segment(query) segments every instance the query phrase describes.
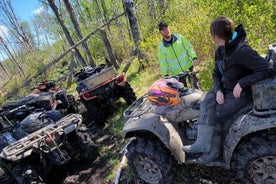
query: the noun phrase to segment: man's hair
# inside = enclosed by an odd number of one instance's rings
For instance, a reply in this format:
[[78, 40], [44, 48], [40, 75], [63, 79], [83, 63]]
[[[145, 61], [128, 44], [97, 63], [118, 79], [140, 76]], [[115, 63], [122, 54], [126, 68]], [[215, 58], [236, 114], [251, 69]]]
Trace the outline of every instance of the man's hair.
[[158, 29], [161, 30], [165, 27], [168, 27], [168, 24], [165, 22], [160, 22], [158, 25]]

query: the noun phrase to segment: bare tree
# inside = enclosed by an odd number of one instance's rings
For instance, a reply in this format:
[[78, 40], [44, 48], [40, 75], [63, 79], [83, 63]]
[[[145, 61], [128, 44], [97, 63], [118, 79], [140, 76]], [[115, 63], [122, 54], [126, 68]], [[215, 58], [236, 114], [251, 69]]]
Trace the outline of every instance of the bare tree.
[[[68, 42], [70, 46], [73, 46], [74, 44], [74, 42], [67, 28], [64, 23], [63, 19], [62, 19], [60, 14], [59, 13], [58, 9], [54, 1], [55, 0], [47, 0], [57, 19], [60, 24]], [[86, 66], [86, 62], [85, 61], [81, 55], [78, 49], [76, 47], [75, 49], [75, 55], [77, 60], [81, 65]]]
[[[146, 59], [146, 57], [141, 50], [140, 47], [141, 36], [140, 29], [138, 22], [133, 0], [122, 0], [125, 10], [126, 11], [130, 26], [133, 40], [134, 40], [135, 48], [135, 54], [137, 54], [139, 60], [140, 59]], [[143, 63], [140, 62], [140, 66], [139, 70], [143, 69], [144, 67]]]
[[110, 61], [115, 68], [118, 69], [119, 67], [119, 66], [116, 60], [115, 56], [113, 52], [113, 50], [110, 43], [105, 30], [103, 28], [98, 30], [100, 31], [100, 32], [106, 48], [109, 56]]
[[155, 20], [156, 16], [155, 9], [154, 0], [148, 0], [148, 5], [150, 13], [150, 16], [152, 20]]
[[23, 75], [24, 77], [25, 75], [24, 71], [21, 65], [16, 59], [9, 48], [7, 44], [5, 43], [3, 38], [1, 36], [0, 39], [0, 44], [3, 48], [3, 49], [6, 53], [7, 55], [18, 69], [19, 69], [19, 74]]
[[[79, 25], [77, 18], [70, 2], [68, 1], [70, 0], [63, 0], [63, 1], [70, 16], [71, 21], [73, 25], [78, 37], [79, 37], [80, 41], [83, 37], [82, 32]], [[86, 55], [87, 60], [91, 66], [95, 66], [95, 63], [89, 50], [88, 46], [86, 42], [84, 42], [83, 41], [82, 46]]]
[[[6, 69], [2, 63], [1, 61], [0, 63], [0, 68], [1, 68], [3, 72], [0, 72], [1, 74], [2, 79], [3, 78], [10, 77], [10, 75], [8, 71]], [[2, 54], [2, 53], [1, 52], [1, 54]], [[2, 55], [2, 57], [3, 57], [3, 56]]]
[[2, 16], [4, 16], [5, 20], [6, 21], [2, 22], [8, 28], [10, 32], [14, 37], [16, 39], [17, 43], [21, 43], [20, 44], [25, 50], [29, 52], [33, 51], [33, 42], [31, 37], [31, 33], [27, 31], [31, 31], [26, 27], [28, 25], [23, 25], [18, 19], [15, 14], [11, 4], [11, 1], [9, 0], [4, 0], [0, 1], [0, 9], [1, 9], [3, 13]]
[[79, 19], [80, 24], [87, 30], [89, 29], [89, 25], [86, 24], [87, 20], [86, 22], [86, 18], [83, 12], [84, 12], [85, 8], [85, 6], [79, 1], [81, 0], [75, 0], [74, 10], [76, 11], [77, 16]]
[[[114, 20], [116, 27], [117, 25], [118, 31], [118, 38], [120, 38], [120, 40], [121, 40], [125, 51], [128, 51], [128, 47], [126, 43], [126, 36], [124, 32], [123, 24], [121, 20], [122, 19], [116, 19]], [[117, 16], [118, 15], [120, 10], [119, 9], [116, 5], [115, 7], [115, 2], [116, 4], [117, 0], [112, 0], [112, 4], [114, 5], [113, 8], [113, 17]]]
[[160, 18], [162, 19], [164, 17], [166, 9], [165, 4], [165, 0], [159, 0], [160, 14]]

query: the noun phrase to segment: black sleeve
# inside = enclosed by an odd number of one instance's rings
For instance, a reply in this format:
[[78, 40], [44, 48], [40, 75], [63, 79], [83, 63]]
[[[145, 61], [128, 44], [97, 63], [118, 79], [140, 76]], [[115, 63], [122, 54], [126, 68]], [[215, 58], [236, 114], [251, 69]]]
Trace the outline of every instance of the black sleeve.
[[220, 72], [218, 67], [218, 63], [217, 61], [222, 59], [221, 56], [221, 52], [222, 48], [221, 47], [217, 49], [215, 53], [215, 65], [212, 76], [213, 77], [213, 81], [214, 87], [215, 92], [220, 91], [218, 90], [222, 91], [222, 81], [221, 83], [222, 76], [221, 72]]
[[249, 46], [247, 45], [240, 49], [236, 55], [238, 63], [239, 64], [244, 67], [247, 68], [252, 71], [252, 74], [246, 76], [242, 78], [238, 81], [241, 87], [243, 88], [257, 83], [258, 82], [271, 77], [275, 74], [274, 73], [272, 65], [262, 57], [255, 51]]

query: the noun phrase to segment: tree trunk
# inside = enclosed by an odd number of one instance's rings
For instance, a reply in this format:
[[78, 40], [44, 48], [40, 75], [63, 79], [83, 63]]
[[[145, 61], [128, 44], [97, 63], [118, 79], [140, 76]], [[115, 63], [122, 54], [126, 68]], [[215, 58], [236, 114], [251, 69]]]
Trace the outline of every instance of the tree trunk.
[[28, 52], [34, 51], [33, 50], [33, 41], [31, 41], [30, 31], [28, 34], [26, 27], [23, 26], [16, 16], [12, 7], [11, 2], [10, 0], [4, 0], [0, 1], [0, 9], [5, 17], [6, 22], [6, 26], [10, 31], [10, 32], [14, 37], [16, 39], [17, 43], [20, 43], [22, 48], [23, 48]]
[[70, 64], [69, 67], [68, 79], [67, 84], [67, 88], [71, 87], [73, 80], [73, 76], [75, 65], [74, 57], [75, 53], [74, 55], [74, 48], [72, 51]]
[[165, 15], [166, 8], [165, 7], [165, 0], [159, 0], [160, 14], [161, 19], [163, 19], [163, 18]]
[[[141, 36], [140, 29], [138, 24], [137, 17], [134, 6], [134, 1], [132, 0], [122, 0], [122, 1], [124, 5], [125, 11], [126, 11], [130, 26], [133, 40], [134, 40], [135, 48], [135, 53], [138, 57], [139, 61], [141, 59], [146, 59], [146, 57], [143, 53], [140, 48], [140, 44]], [[139, 70], [144, 69], [144, 66], [142, 62], [140, 62]]]
[[[2, 74], [2, 78], [7, 78], [11, 76], [9, 74], [8, 72], [2, 63], [2, 62], [0, 62], [0, 66], [3, 72], [0, 73]], [[4, 75], [3, 75], [4, 72]], [[4, 76], [4, 75], [6, 75]]]
[[[124, 49], [127, 52], [125, 53], [130, 53], [128, 52], [129, 50], [129, 49], [126, 43], [127, 43], [126, 41], [126, 37], [124, 33], [124, 30], [123, 25], [121, 21], [121, 19], [115, 19], [115, 25], [117, 26], [118, 30], [118, 39], [119, 37], [122, 42]], [[114, 17], [117, 16], [118, 12], [118, 8], [117, 10], [116, 6], [113, 6], [113, 15]], [[114, 3], [118, 0], [112, 0], [112, 4], [116, 4]]]
[[20, 75], [25, 76], [24, 70], [23, 69], [21, 65], [16, 59], [13, 55], [8, 46], [3, 40], [1, 36], [0, 39], [0, 43], [3, 47], [7, 55], [19, 70], [19, 74], [22, 74]]
[[[74, 44], [74, 42], [71, 36], [62, 19], [59, 14], [57, 6], [55, 4], [54, 0], [47, 0], [57, 19], [60, 24], [68, 42], [70, 46], [73, 46]], [[86, 62], [85, 61], [81, 55], [78, 49], [76, 47], [75, 50], [76, 57], [78, 61], [82, 66], [86, 66]]]
[[130, 25], [133, 41], [134, 39], [135, 46], [139, 46], [139, 43], [141, 39], [140, 26], [139, 28], [136, 12], [134, 6], [134, 1], [132, 0], [122, 0], [124, 5], [125, 10], [127, 14], [128, 20]]
[[85, 10], [85, 6], [79, 2], [81, 1], [79, 0], [75, 0], [76, 4], [76, 6], [74, 8], [75, 12], [76, 11], [80, 21], [79, 21], [81, 25], [83, 25], [86, 31], [87, 30], [89, 29], [87, 24], [86, 23], [87, 20], [85, 20], [85, 16], [83, 12], [82, 14], [83, 10], [84, 8]]
[[156, 18], [156, 16], [155, 9], [154, 0], [148, 0], [148, 5], [150, 13], [150, 17], [153, 22]]
[[[84, 37], [83, 36], [77, 19], [74, 11], [70, 2], [68, 1], [70, 0], [63, 0], [67, 10], [69, 13], [71, 21], [78, 36], [80, 40]], [[86, 42], [84, 42], [83, 41], [82, 46], [86, 55], [87, 60], [91, 66], [95, 66], [95, 63], [89, 50], [88, 46]]]
[[[103, 16], [106, 23], [108, 20], [108, 15], [105, 3], [106, 2], [102, 0], [101, 2], [101, 6], [103, 11]], [[109, 25], [107, 25], [108, 31], [110, 31], [110, 29]]]
[[110, 43], [105, 30], [103, 28], [98, 30], [100, 31], [100, 32], [104, 43], [108, 53], [109, 59], [109, 60], [116, 69], [120, 68], [119, 67], [114, 54], [113, 51], [113, 50]]

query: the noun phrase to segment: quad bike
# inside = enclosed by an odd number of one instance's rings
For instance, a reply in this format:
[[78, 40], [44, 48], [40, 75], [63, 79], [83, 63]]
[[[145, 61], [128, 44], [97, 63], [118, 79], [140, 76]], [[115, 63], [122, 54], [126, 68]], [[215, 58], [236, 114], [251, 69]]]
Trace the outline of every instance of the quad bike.
[[[186, 154], [182, 149], [184, 145], [190, 145], [196, 141], [197, 131], [197, 119], [199, 115], [199, 103], [204, 93], [200, 90], [192, 88], [180, 88], [172, 82], [172, 79], [162, 79], [159, 83], [159, 91], [165, 86], [169, 86], [168, 90], [173, 90], [170, 93], [174, 98], [169, 101], [174, 105], [165, 106], [168, 102], [164, 100], [164, 107], [162, 104], [155, 105], [159, 98], [151, 94], [154, 90], [152, 90], [137, 100], [125, 110], [124, 115], [126, 122], [123, 128], [123, 138], [131, 138], [125, 149], [125, 154], [128, 159], [128, 164], [137, 175], [147, 183], [153, 184], [163, 184], [172, 183], [173, 177], [172, 167], [176, 164], [189, 164], [195, 157], [200, 155], [191, 154]], [[252, 86], [253, 98], [253, 102], [247, 105], [234, 116], [223, 123], [223, 140], [222, 155], [213, 162], [206, 164], [206, 166], [219, 166], [228, 169], [233, 169], [236, 173], [236, 179], [242, 183], [267, 184], [271, 183], [276, 183], [276, 83], [276, 74], [274, 79], [264, 81]], [[268, 55], [267, 59], [274, 64], [275, 74], [276, 72], [276, 44], [270, 46], [270, 50], [271, 56]], [[183, 76], [191, 76], [190, 72], [179, 74]]]
[[38, 84], [37, 89], [36, 89], [30, 94], [25, 97], [19, 99], [19, 100], [7, 102], [2, 105], [3, 110], [7, 111], [11, 109], [25, 105], [32, 106], [36, 108], [43, 108], [46, 110], [53, 110], [55, 109], [60, 111], [64, 114], [74, 113], [78, 112], [78, 108], [77, 104], [73, 95], [67, 94], [66, 93], [66, 89], [60, 86], [56, 86], [56, 85], [55, 81], [42, 81], [44, 82]]
[[[78, 114], [71, 114], [64, 116], [57, 110], [46, 111], [42, 110], [34, 112], [34, 108], [25, 106], [7, 111], [2, 111], [0, 119], [1, 123], [0, 146], [0, 166], [14, 183], [24, 184], [35, 183], [44, 183], [49, 179], [48, 176], [52, 169], [54, 168], [63, 166], [70, 161], [75, 161], [86, 160], [93, 161], [98, 155], [97, 147], [95, 146], [85, 129], [85, 127], [82, 123], [82, 116]], [[27, 111], [33, 112], [21, 121], [9, 121], [8, 117], [10, 113], [15, 114], [21, 114]]]
[[94, 68], [90, 67], [85, 67], [75, 74], [75, 77], [77, 77], [77, 86], [76, 90], [78, 91], [81, 100], [85, 106], [90, 117], [91, 121], [99, 122], [103, 122], [107, 119], [108, 115], [112, 113], [116, 106], [116, 102], [121, 96], [125, 101], [129, 105], [137, 99], [134, 92], [130, 85], [127, 81], [126, 77], [124, 73], [118, 74], [115, 71], [112, 67], [107, 68], [105, 64], [102, 64]]

